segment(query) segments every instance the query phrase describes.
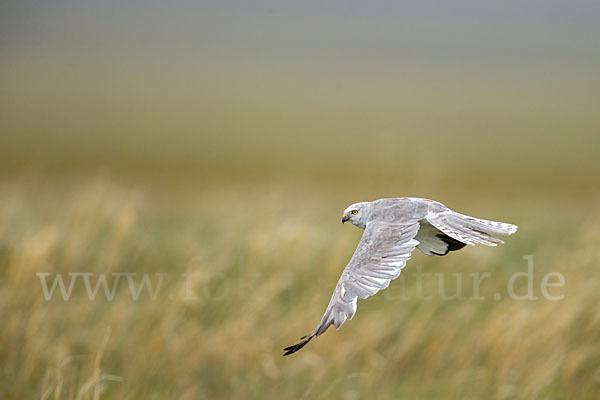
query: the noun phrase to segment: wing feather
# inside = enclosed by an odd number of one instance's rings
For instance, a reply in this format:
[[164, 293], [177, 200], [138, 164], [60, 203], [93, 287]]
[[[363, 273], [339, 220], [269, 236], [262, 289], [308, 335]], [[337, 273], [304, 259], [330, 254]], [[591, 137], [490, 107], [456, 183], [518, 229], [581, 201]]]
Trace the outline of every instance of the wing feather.
[[344, 270], [337, 284], [331, 299], [321, 320], [317, 327], [310, 333], [301, 338], [302, 342], [286, 348], [285, 356], [301, 349], [311, 339], [322, 334], [332, 325], [338, 328], [347, 320], [354, 316], [357, 306], [357, 298], [365, 299], [388, 287], [391, 281], [399, 276], [412, 252], [419, 242], [414, 239], [419, 229], [419, 223], [392, 225], [384, 222], [374, 221], [368, 225], [350, 261]]
[[432, 225], [448, 236], [468, 245], [483, 244], [489, 246], [496, 246], [503, 243], [503, 241], [491, 235], [510, 235], [516, 232], [519, 227], [511, 224], [475, 218], [455, 212], [438, 203], [437, 209], [426, 216], [426, 220]]

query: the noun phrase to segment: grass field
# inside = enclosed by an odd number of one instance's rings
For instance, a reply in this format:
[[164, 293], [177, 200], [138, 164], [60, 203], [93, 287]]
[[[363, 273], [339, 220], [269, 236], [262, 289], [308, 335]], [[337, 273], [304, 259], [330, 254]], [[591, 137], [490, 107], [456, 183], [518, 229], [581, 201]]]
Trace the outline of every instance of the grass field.
[[[125, 178], [108, 173], [71, 176], [26, 172], [1, 180], [0, 224], [1, 398], [85, 399], [162, 398], [200, 399], [295, 398], [498, 398], [597, 398], [600, 394], [600, 321], [597, 270], [600, 259], [597, 193], [591, 188], [572, 195], [547, 185], [547, 191], [524, 186], [522, 193], [506, 193], [514, 184], [506, 180], [488, 184], [479, 173], [462, 174], [460, 179], [438, 185], [406, 182], [396, 190], [376, 181], [348, 184], [343, 178], [328, 186], [323, 179], [216, 181], [200, 183], [185, 179], [166, 181]], [[359, 313], [338, 331], [331, 330], [291, 357], [282, 357], [281, 349], [312, 329], [319, 320], [340, 273], [362, 233], [357, 228], [339, 224], [339, 214], [350, 202], [392, 195], [414, 195], [423, 192], [464, 213], [520, 224], [520, 231], [499, 248], [468, 248], [442, 258], [415, 254], [401, 277], [379, 295], [359, 303]], [[111, 301], [102, 287], [90, 301], [82, 274], [76, 278], [69, 300], [63, 300], [59, 286], [47, 302], [39, 273], [47, 273], [48, 286], [61, 273], [68, 288], [72, 272], [93, 273], [89, 278], [92, 289], [103, 273], [111, 289], [117, 273], [137, 273], [121, 277]], [[506, 294], [510, 275], [527, 270], [527, 255], [534, 256], [534, 300], [517, 301]], [[565, 286], [549, 288], [550, 295], [565, 297], [553, 302], [542, 297], [540, 283], [548, 272], [561, 272]], [[490, 272], [479, 289], [481, 299], [474, 301], [470, 274]], [[416, 271], [443, 273], [443, 294], [438, 274], [422, 280], [422, 289], [417, 288]], [[156, 298], [144, 287], [135, 301], [129, 283], [138, 290], [146, 273]], [[515, 286], [517, 294], [525, 295], [528, 281], [520, 277]], [[187, 280], [180, 275], [187, 271], [197, 274]], [[467, 189], [468, 184], [478, 188], [476, 195]], [[467, 299], [444, 297], [459, 293]], [[446, 189], [456, 183], [458, 190]]]

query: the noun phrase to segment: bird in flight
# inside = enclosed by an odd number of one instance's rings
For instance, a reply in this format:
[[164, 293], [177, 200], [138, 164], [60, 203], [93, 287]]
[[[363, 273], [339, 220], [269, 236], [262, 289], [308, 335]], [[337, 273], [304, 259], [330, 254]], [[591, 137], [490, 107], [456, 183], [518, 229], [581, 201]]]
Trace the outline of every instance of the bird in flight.
[[517, 225], [480, 219], [454, 212], [439, 202], [420, 198], [387, 198], [369, 202], [361, 202], [350, 205], [343, 213], [342, 223], [349, 222], [365, 231], [351, 259], [345, 268], [334, 290], [332, 297], [320, 322], [314, 330], [301, 338], [299, 343], [285, 348], [284, 356], [292, 354], [301, 349], [314, 338], [320, 336], [333, 324], [337, 329], [347, 320], [353, 317], [357, 308], [357, 298], [365, 299], [388, 287], [391, 281], [399, 276], [415, 247], [425, 254], [442, 256], [451, 251], [459, 250], [468, 245], [483, 244], [489, 246], [495, 246], [504, 242], [491, 235], [510, 235], [516, 232]]

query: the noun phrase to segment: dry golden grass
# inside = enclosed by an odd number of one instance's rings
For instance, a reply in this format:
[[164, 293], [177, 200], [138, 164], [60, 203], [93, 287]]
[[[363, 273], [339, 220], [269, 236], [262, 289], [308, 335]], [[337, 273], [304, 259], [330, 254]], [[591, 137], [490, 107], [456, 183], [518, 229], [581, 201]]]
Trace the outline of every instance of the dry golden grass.
[[[518, 197], [495, 203], [456, 193], [449, 195], [453, 207], [476, 215], [518, 223], [522, 230], [499, 248], [470, 248], [441, 259], [415, 254], [403, 276], [378, 296], [360, 302], [357, 316], [339, 331], [331, 330], [293, 357], [282, 357], [281, 350], [317, 324], [339, 275], [361, 234], [356, 228], [338, 225], [338, 213], [351, 201], [376, 197], [377, 187], [366, 185], [352, 189], [277, 182], [163, 186], [128, 182], [108, 177], [60, 179], [35, 175], [3, 180], [0, 195], [0, 308], [2, 317], [0, 398], [84, 399], [167, 398], [195, 399], [300, 398], [497, 398], [597, 398], [600, 394], [600, 326], [598, 278], [600, 227], [597, 218], [585, 220], [578, 207], [587, 206], [588, 199], [555, 197], [553, 204], [535, 204]], [[76, 283], [70, 300], [64, 301], [58, 291], [49, 302], [44, 297], [38, 272], [58, 273], [93, 272], [92, 286], [100, 274], [107, 274], [110, 285], [116, 272], [135, 272], [137, 286], [145, 273], [156, 286], [156, 273], [167, 273], [155, 301], [145, 290], [135, 302], [124, 277], [110, 302], [101, 290], [91, 302], [81, 280]], [[464, 294], [470, 296], [469, 273], [489, 271], [493, 276], [481, 285], [482, 300], [445, 300], [437, 296], [437, 279], [425, 280], [424, 290], [432, 299], [417, 299], [413, 272], [421, 265], [423, 272], [443, 272], [448, 283], [454, 280], [452, 273], [462, 273]], [[534, 254], [536, 301], [516, 301], [506, 296], [506, 285], [512, 273], [526, 270], [525, 255]], [[560, 302], [541, 298], [539, 285], [544, 274], [555, 270], [565, 275], [566, 287], [549, 289], [552, 294], [566, 296]], [[188, 268], [198, 274], [188, 286], [180, 275]], [[501, 301], [492, 299], [496, 292], [504, 294]], [[448, 295], [457, 289], [448, 285]]]

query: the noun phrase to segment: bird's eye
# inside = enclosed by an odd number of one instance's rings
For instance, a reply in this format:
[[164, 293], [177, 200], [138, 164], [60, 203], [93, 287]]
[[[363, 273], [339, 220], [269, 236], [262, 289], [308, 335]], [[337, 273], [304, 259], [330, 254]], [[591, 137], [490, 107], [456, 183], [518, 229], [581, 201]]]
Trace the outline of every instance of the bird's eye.
[[354, 214], [354, 215], [358, 213], [358, 210], [352, 210], [351, 213]]

